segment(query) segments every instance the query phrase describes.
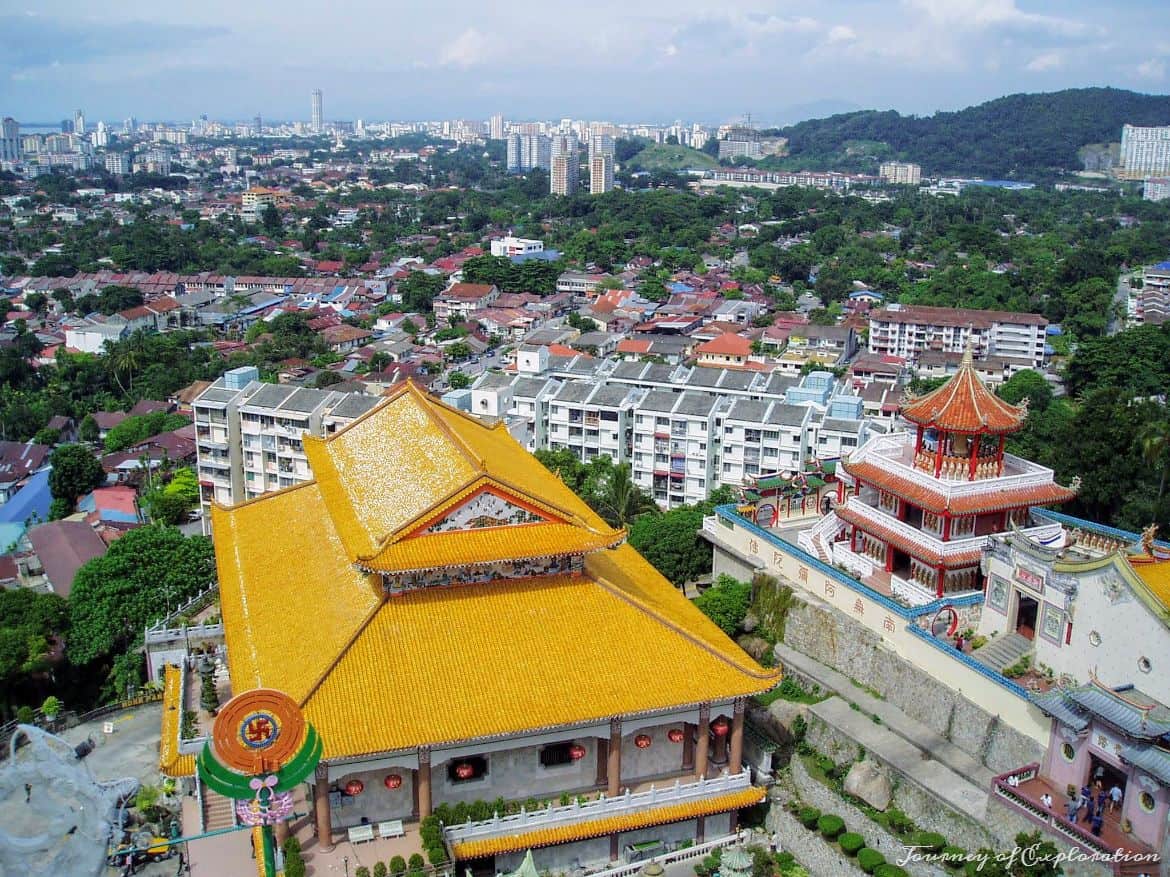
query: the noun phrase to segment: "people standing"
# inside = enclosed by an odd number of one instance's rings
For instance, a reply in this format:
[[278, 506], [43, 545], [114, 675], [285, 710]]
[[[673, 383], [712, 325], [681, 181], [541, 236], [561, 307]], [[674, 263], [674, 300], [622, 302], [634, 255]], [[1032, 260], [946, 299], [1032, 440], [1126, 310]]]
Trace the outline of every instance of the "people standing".
[[1122, 791], [1118, 785], [1114, 784], [1109, 791], [1110, 803], [1110, 813], [1115, 812], [1120, 806], [1122, 799]]

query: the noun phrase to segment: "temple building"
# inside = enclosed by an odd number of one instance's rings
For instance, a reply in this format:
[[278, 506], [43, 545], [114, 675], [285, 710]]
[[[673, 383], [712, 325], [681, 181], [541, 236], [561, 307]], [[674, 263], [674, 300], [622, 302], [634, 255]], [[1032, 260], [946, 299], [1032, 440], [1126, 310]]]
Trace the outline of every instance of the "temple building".
[[914, 431], [874, 437], [841, 464], [839, 501], [834, 520], [818, 527], [809, 544], [824, 556], [830, 555], [864, 580], [904, 594], [919, 594], [923, 601], [956, 593], [976, 591], [983, 586], [980, 564], [982, 546], [989, 535], [1028, 525], [1030, 507], [1062, 503], [1075, 496], [1075, 490], [1057, 485], [1051, 470], [1004, 452], [1006, 437], [1022, 428], [1027, 412], [1026, 405], [1014, 406], [994, 395], [977, 376], [969, 350], [956, 374], [942, 386], [921, 397], [908, 399], [901, 407], [900, 416], [914, 427]]
[[[739, 811], [764, 799], [744, 763], [744, 699], [775, 686], [779, 673], [755, 663], [568, 488], [513, 441], [502, 424], [493, 426], [438, 402], [409, 382], [380, 404], [328, 438], [303, 437], [312, 480], [229, 508], [212, 509], [230, 691], [272, 688], [291, 694], [325, 744], [321, 765], [307, 794], [321, 851], [349, 833], [413, 824], [442, 804], [529, 802], [521, 813], [446, 827], [443, 840], [454, 859], [491, 872], [515, 870], [531, 848], [541, 870], [610, 862], [630, 845], [683, 843], [730, 833]], [[173, 751], [176, 758], [199, 743], [188, 739]]]

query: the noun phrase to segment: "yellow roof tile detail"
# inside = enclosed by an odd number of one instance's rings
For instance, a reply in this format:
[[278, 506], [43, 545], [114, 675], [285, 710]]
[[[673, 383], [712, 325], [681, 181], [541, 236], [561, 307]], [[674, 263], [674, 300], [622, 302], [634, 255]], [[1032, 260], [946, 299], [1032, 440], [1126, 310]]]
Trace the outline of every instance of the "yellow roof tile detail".
[[675, 822], [752, 806], [765, 798], [766, 790], [757, 786], [700, 800], [671, 805], [571, 824], [484, 839], [452, 844], [452, 853], [457, 860], [469, 860], [497, 854], [547, 846]]
[[226, 510], [216, 507], [212, 514], [222, 614], [229, 653], [229, 668], [233, 692], [260, 687], [277, 687], [297, 699], [303, 698], [381, 600], [381, 581], [354, 569], [330, 521], [321, 493], [312, 481]]
[[574, 525], [559, 523], [532, 523], [467, 530], [456, 530], [417, 536], [392, 543], [373, 558], [358, 561], [363, 568], [389, 572], [433, 569], [509, 560], [533, 559], [572, 552], [589, 552], [616, 544], [622, 537], [621, 532], [598, 534]]
[[[416, 590], [387, 600], [303, 704], [307, 718], [321, 733], [326, 758], [354, 756], [431, 744], [509, 734], [756, 693], [774, 686], [779, 671], [762, 669], [723, 634], [711, 635], [698, 621], [683, 612], [681, 623], [656, 611], [672, 603], [665, 596], [641, 602], [581, 574]], [[654, 572], [657, 582], [642, 582], [645, 591], [674, 588]]]
[[173, 665], [166, 665], [164, 673], [164, 685], [163, 706], [161, 723], [159, 768], [162, 773], [173, 778], [192, 776], [195, 772], [195, 756], [179, 754], [179, 733], [183, 706], [180, 702], [182, 670]]
[[1134, 571], [1163, 606], [1170, 609], [1170, 559], [1158, 558], [1152, 558], [1147, 555], [1130, 555], [1126, 557]]

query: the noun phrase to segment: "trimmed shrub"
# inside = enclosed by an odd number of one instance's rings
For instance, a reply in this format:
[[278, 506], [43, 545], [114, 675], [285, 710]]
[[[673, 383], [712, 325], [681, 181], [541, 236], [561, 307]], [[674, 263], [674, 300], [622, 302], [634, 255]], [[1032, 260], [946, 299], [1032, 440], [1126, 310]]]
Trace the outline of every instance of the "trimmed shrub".
[[391, 858], [389, 865], [390, 872], [396, 877], [401, 877], [406, 871], [406, 860], [400, 855], [396, 855]]
[[812, 830], [817, 827], [817, 822], [822, 814], [817, 808], [809, 806], [799, 808], [796, 815], [798, 819], [806, 829]]
[[425, 861], [422, 855], [418, 853], [414, 853], [409, 857], [408, 864], [411, 871], [421, 870], [425, 868]]
[[911, 845], [919, 847], [924, 851], [933, 854], [941, 852], [946, 845], [946, 840], [944, 836], [937, 832], [922, 831], [916, 833], [911, 840]]
[[865, 840], [863, 836], [854, 832], [845, 832], [838, 837], [838, 843], [842, 851], [847, 855], [853, 857], [865, 846]]
[[885, 863], [877, 867], [874, 872], [874, 877], [908, 877], [907, 873], [903, 868], [889, 863]]
[[825, 814], [820, 817], [817, 823], [817, 827], [823, 837], [828, 840], [834, 840], [846, 829], [842, 818], [834, 814]]
[[967, 851], [961, 848], [953, 845], [948, 845], [941, 850], [944, 857], [943, 864], [948, 868], [954, 870], [959, 870], [963, 869], [966, 863]]
[[372, 873], [373, 877], [387, 877], [388, 871], [386, 863], [379, 861], [373, 867]]
[[876, 868], [877, 868], [885, 863], [884, 856], [876, 850], [864, 846], [857, 854], [857, 862], [860, 868], [867, 874], [873, 874]]
[[447, 860], [447, 855], [444, 845], [440, 844], [427, 847], [427, 857], [430, 864], [435, 865], [444, 864]]
[[914, 824], [908, 815], [899, 809], [895, 808], [891, 808], [886, 811], [887, 824], [891, 830], [898, 834], [903, 834], [914, 829]]
[[370, 873], [369, 869], [365, 866], [358, 866], [355, 871], [355, 877], [370, 877]]

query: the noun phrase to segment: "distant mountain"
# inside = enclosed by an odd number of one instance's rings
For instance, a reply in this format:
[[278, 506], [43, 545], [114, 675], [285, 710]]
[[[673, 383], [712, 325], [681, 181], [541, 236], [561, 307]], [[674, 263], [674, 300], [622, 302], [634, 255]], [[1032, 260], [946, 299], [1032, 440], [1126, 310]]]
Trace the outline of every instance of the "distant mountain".
[[1077, 153], [1085, 145], [1119, 141], [1123, 124], [1170, 125], [1170, 95], [1147, 95], [1113, 88], [1084, 88], [1049, 93], [1012, 95], [954, 112], [940, 112], [928, 117], [904, 116], [895, 111], [860, 111], [801, 122], [779, 131], [789, 139], [789, 156], [782, 160], [783, 166], [873, 171], [881, 160], [898, 159], [921, 163], [924, 174], [1026, 179], [1047, 177], [1082, 168]]

